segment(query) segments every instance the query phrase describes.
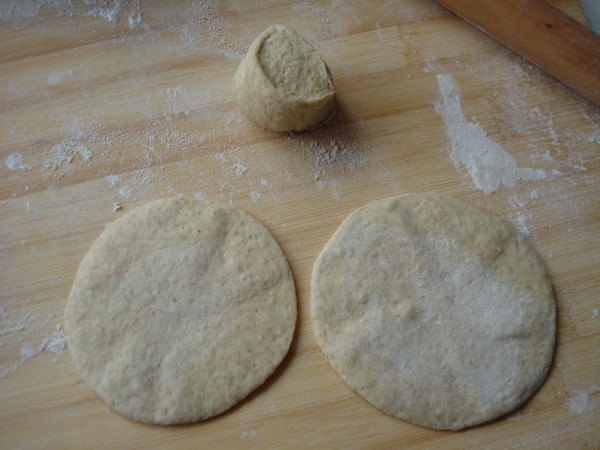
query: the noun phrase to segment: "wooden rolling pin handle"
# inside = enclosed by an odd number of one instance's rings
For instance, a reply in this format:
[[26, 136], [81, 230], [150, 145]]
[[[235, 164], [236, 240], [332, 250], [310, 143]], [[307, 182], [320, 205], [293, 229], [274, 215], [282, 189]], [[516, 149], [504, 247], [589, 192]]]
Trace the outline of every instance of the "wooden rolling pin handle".
[[576, 21], [543, 0], [438, 0], [438, 2], [529, 60], [596, 104], [600, 106], [600, 37]]

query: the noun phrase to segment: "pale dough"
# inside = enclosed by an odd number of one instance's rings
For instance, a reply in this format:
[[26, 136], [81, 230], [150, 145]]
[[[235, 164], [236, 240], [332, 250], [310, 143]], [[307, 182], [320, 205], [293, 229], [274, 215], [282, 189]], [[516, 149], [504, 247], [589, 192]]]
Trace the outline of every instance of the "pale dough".
[[542, 262], [533, 248], [509, 225], [499, 218], [449, 196], [430, 194], [412, 194], [375, 201], [349, 215], [333, 236], [316, 261], [312, 277], [312, 318], [315, 335], [327, 359], [345, 382], [376, 407], [390, 414], [414, 423], [438, 429], [459, 429], [492, 420], [516, 408], [535, 392], [545, 378], [552, 357], [555, 340], [555, 303], [551, 285]]
[[248, 395], [272, 373], [287, 353], [295, 327], [296, 313], [295, 287], [287, 262], [278, 245], [263, 225], [239, 209], [216, 202], [185, 199], [162, 199], [136, 209], [108, 227], [95, 242], [79, 268], [68, 302], [65, 323], [69, 348], [83, 377], [101, 398], [119, 413], [138, 421], [161, 424], [185, 423], [209, 418], [226, 410]]
[[239, 107], [246, 116], [263, 127], [275, 131], [300, 131], [314, 126], [325, 120], [334, 110], [334, 90], [332, 78], [326, 65], [318, 53], [307, 40], [293, 30], [281, 25], [272, 25], [259, 35], [253, 42], [234, 76], [233, 89], [235, 99]]

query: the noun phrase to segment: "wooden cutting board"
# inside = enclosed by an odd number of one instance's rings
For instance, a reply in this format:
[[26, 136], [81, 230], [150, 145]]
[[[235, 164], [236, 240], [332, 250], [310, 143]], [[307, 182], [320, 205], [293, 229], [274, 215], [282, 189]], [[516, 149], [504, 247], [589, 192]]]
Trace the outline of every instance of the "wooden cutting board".
[[[600, 435], [600, 109], [502, 45], [430, 0], [357, 2], [191, 2], [107, 2], [102, 6], [63, 2], [3, 2], [0, 6], [0, 427], [0, 448], [200, 448], [598, 448]], [[538, 249], [549, 270], [556, 293], [559, 332], [555, 357], [548, 379], [535, 397], [515, 413], [489, 424], [458, 433], [431, 431], [382, 414], [346, 386], [326, 362], [313, 337], [310, 320], [310, 275], [315, 257], [347, 214], [370, 201], [402, 192], [448, 192], [507, 219]], [[297, 284], [299, 320], [290, 353], [267, 383], [230, 411], [205, 423], [174, 427], [150, 426], [132, 422], [109, 410], [82, 381], [65, 345], [61, 324], [67, 296], [79, 263], [105, 225], [147, 201], [175, 194], [233, 202], [263, 222], [278, 240], [289, 260]], [[252, 126], [236, 108], [230, 92], [231, 78], [250, 41], [272, 22], [290, 25], [314, 42], [333, 72], [338, 94], [337, 115], [326, 127], [302, 134], [275, 134]], [[585, 21], [574, 0], [556, 0], [551, 2], [581, 22]], [[465, 139], [464, 129], [476, 130], [476, 140]]]

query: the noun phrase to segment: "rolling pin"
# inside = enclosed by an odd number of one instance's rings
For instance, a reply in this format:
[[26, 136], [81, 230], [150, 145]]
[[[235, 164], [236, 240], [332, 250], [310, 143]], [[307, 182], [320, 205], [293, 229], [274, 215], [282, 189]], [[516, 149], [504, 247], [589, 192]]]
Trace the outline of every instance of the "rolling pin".
[[600, 107], [600, 37], [544, 0], [438, 0], [439, 3], [482, 30], [544, 70]]

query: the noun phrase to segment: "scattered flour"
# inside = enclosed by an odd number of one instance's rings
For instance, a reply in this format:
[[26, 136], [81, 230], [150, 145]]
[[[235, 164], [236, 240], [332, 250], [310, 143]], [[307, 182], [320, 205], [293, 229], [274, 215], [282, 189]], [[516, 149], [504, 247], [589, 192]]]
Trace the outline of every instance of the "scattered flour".
[[519, 211], [509, 216], [514, 225], [521, 235], [525, 236], [529, 236], [533, 234], [533, 229], [530, 224], [530, 220], [532, 219], [532, 214], [527, 211]]
[[[35, 347], [29, 344], [22, 346], [20, 352], [21, 358], [20, 362], [21, 364], [45, 351], [53, 353], [57, 355], [63, 355], [66, 348], [66, 338], [63, 330], [62, 325], [58, 325], [50, 337], [44, 339], [39, 345]], [[57, 362], [56, 358], [52, 361]]]
[[[546, 134], [550, 139], [550, 143], [544, 143], [544, 150], [533, 153], [530, 157], [532, 161], [544, 163], [553, 165], [552, 173], [558, 176], [588, 171], [584, 161], [577, 151], [577, 147], [573, 147], [571, 143], [574, 139], [565, 139], [561, 137], [555, 128], [553, 116], [551, 112], [544, 113], [539, 107], [534, 107], [529, 114], [528, 121], [533, 129], [544, 130]], [[593, 142], [598, 129], [591, 124], [592, 128], [590, 134], [578, 134], [575, 138], [579, 141]], [[573, 137], [568, 130], [562, 133], [567, 137]], [[529, 147], [539, 147], [534, 142]], [[551, 149], [546, 148], [550, 145]]]
[[240, 441], [246, 441], [251, 440], [253, 441], [257, 439], [257, 432], [254, 430], [246, 430], [242, 432], [240, 436]]
[[53, 163], [52, 168], [55, 169], [59, 166], [64, 162], [69, 163], [73, 162], [74, 156], [75, 148], [68, 145], [62, 144], [57, 144], [52, 147], [49, 152]]
[[600, 313], [600, 310], [598, 309], [593, 309], [592, 312], [592, 317], [597, 318], [595, 317], [599, 317]]
[[235, 163], [234, 166], [234, 171], [236, 175], [236, 176], [240, 176], [244, 174], [247, 170], [247, 168], [240, 163]]
[[24, 203], [24, 204], [26, 211], [30, 212], [34, 212], [37, 211], [37, 208], [36, 208], [32, 205], [30, 200], [26, 200]]
[[74, 170], [73, 164], [78, 158], [81, 163], [91, 164], [93, 153], [89, 146], [81, 143], [82, 139], [82, 135], [80, 131], [76, 136], [72, 136], [60, 143], [52, 146], [46, 153], [47, 158], [43, 165], [43, 171], [48, 175], [60, 170], [62, 171], [59, 175], [54, 178], [59, 178], [63, 175], [69, 173]]
[[170, 22], [165, 24], [168, 30], [176, 34], [186, 46], [198, 52], [241, 61], [246, 53], [249, 44], [248, 40], [238, 39], [239, 33], [229, 32], [229, 25], [218, 11], [222, 6], [217, 2], [207, 2], [196, 0], [190, 0], [187, 7], [181, 9], [180, 16], [181, 22], [176, 23]]
[[[51, 335], [43, 339], [41, 343], [37, 345], [27, 344], [21, 346], [19, 353], [19, 359], [10, 363], [1, 365], [0, 368], [0, 380], [15, 372], [29, 360], [37, 356], [45, 351], [52, 353], [56, 356], [51, 360], [57, 363], [66, 350], [67, 345], [66, 338], [62, 325], [58, 324]], [[16, 329], [2, 329], [0, 335], [11, 333], [24, 330], [26, 326], [21, 326]], [[0, 312], [0, 318], [4, 318], [6, 314], [3, 309]]]
[[543, 152], [537, 152], [530, 155], [531, 160], [535, 162], [536, 161], [552, 162], [556, 162], [556, 160], [551, 154], [550, 150], [546, 150], [542, 153]]
[[119, 186], [122, 182], [122, 178], [120, 176], [116, 175], [110, 175], [106, 177], [107, 181], [114, 187], [115, 187]]
[[0, 303], [0, 336], [13, 334], [25, 330], [27, 323], [27, 319], [17, 317], [9, 312], [5, 311], [4, 307]]
[[18, 325], [13, 327], [0, 329], [0, 336], [7, 335], [25, 330], [25, 326], [23, 325]]
[[252, 192], [251, 193], [251, 197], [254, 202], [256, 202], [260, 199], [262, 194], [259, 192], [254, 191]]
[[588, 408], [590, 401], [588, 392], [583, 391], [579, 391], [577, 394], [569, 399], [569, 406], [572, 413], [576, 415], [580, 415], [584, 413]]
[[198, 200], [204, 200], [208, 198], [208, 195], [206, 193], [202, 192], [196, 192], [194, 195], [194, 197]]
[[456, 167], [463, 165], [468, 171], [477, 189], [489, 194], [496, 191], [502, 184], [510, 188], [515, 187], [518, 180], [527, 180], [536, 181], [546, 179], [546, 172], [541, 169], [519, 168], [514, 158], [506, 151], [502, 145], [488, 137], [486, 132], [478, 123], [468, 122], [462, 110], [459, 85], [451, 74], [441, 74], [437, 77], [442, 100], [435, 103], [435, 109], [445, 122], [451, 145], [450, 158]]
[[130, 199], [132, 196], [133, 192], [130, 186], [121, 186], [118, 191], [120, 196], [126, 199]]
[[81, 155], [86, 162], [90, 162], [92, 158], [92, 153], [86, 146], [82, 145], [78, 145], [76, 148], [77, 153]]
[[11, 2], [7, 1], [0, 2], [0, 19], [17, 18], [38, 18], [41, 10], [46, 7], [51, 6], [57, 8], [57, 13], [61, 15], [68, 15], [72, 9], [69, 1], [65, 0], [61, 2], [54, 0], [19, 1], [16, 0]]
[[600, 392], [600, 387], [597, 385], [592, 385], [586, 389], [582, 389], [578, 391], [572, 396], [569, 398], [568, 403], [571, 412], [575, 415], [580, 415], [586, 412], [589, 408], [591, 401], [591, 396], [596, 393]]
[[99, 17], [104, 19], [112, 23], [116, 24], [120, 19], [125, 1], [123, 0], [101, 1], [102, 2], [94, 1], [95, 0], [85, 2], [92, 5], [96, 4], [101, 5], [91, 9], [82, 14], [93, 17]]
[[141, 26], [145, 24], [145, 23], [141, 14], [139, 10], [132, 13], [128, 16], [128, 25], [130, 29], [134, 30]]
[[[324, 181], [332, 181], [345, 174], [355, 174], [369, 167], [372, 160], [368, 145], [360, 140], [351, 130], [343, 130], [336, 134], [323, 131], [321, 136], [318, 132], [310, 140], [305, 140], [303, 135], [299, 135], [294, 142], [305, 155], [310, 158], [313, 168], [313, 176], [320, 189]], [[348, 136], [344, 137], [346, 131]]]
[[422, 70], [426, 73], [430, 73], [437, 69], [437, 65], [436, 64], [431, 57], [427, 56], [424, 59], [425, 66]]
[[35, 356], [40, 353], [40, 350], [36, 349], [35, 349], [30, 345], [26, 345], [21, 348], [20, 353], [21, 357], [23, 360], [27, 360]]
[[547, 132], [550, 136], [552, 141], [552, 145], [557, 148], [559, 153], [561, 152], [560, 147], [559, 140], [559, 136], [554, 126], [554, 122], [552, 117], [550, 116], [547, 120]]
[[48, 84], [53, 85], [57, 85], [65, 81], [65, 78], [74, 76], [74, 72], [73, 69], [67, 69], [69, 70], [55, 72], [49, 75], [48, 80]]
[[71, 0], [27, 0], [23, 1], [19, 0], [7, 1], [0, 1], [0, 19], [33, 19], [48, 15], [90, 17], [95, 17], [104, 19], [114, 24], [118, 22], [121, 16], [124, 5], [134, 3], [139, 5], [139, 0], [134, 1], [128, 0], [87, 0], [84, 2], [75, 2]]
[[529, 236], [533, 234], [534, 230], [530, 223], [533, 218], [533, 215], [527, 208], [530, 201], [539, 197], [538, 192], [534, 190], [529, 194], [521, 195], [517, 193], [513, 193], [508, 199], [509, 203], [513, 210], [513, 212], [509, 214], [509, 218], [519, 233], [525, 236]]
[[15, 153], [8, 156], [5, 161], [7, 168], [13, 171], [28, 171], [32, 168], [24, 163], [23, 155], [19, 153]]
[[[118, 188], [118, 192], [120, 196], [126, 199], [130, 199], [133, 195], [133, 191], [131, 187], [127, 185], [122, 186], [123, 180], [119, 175], [110, 175], [105, 178], [112, 186]], [[118, 209], [113, 208], [114, 211], [117, 211]], [[120, 209], [121, 204], [118, 204]]]
[[50, 337], [45, 339], [43, 343], [44, 350], [59, 355], [63, 355], [66, 348], [66, 337], [63, 330], [62, 325], [58, 325], [54, 333]]

